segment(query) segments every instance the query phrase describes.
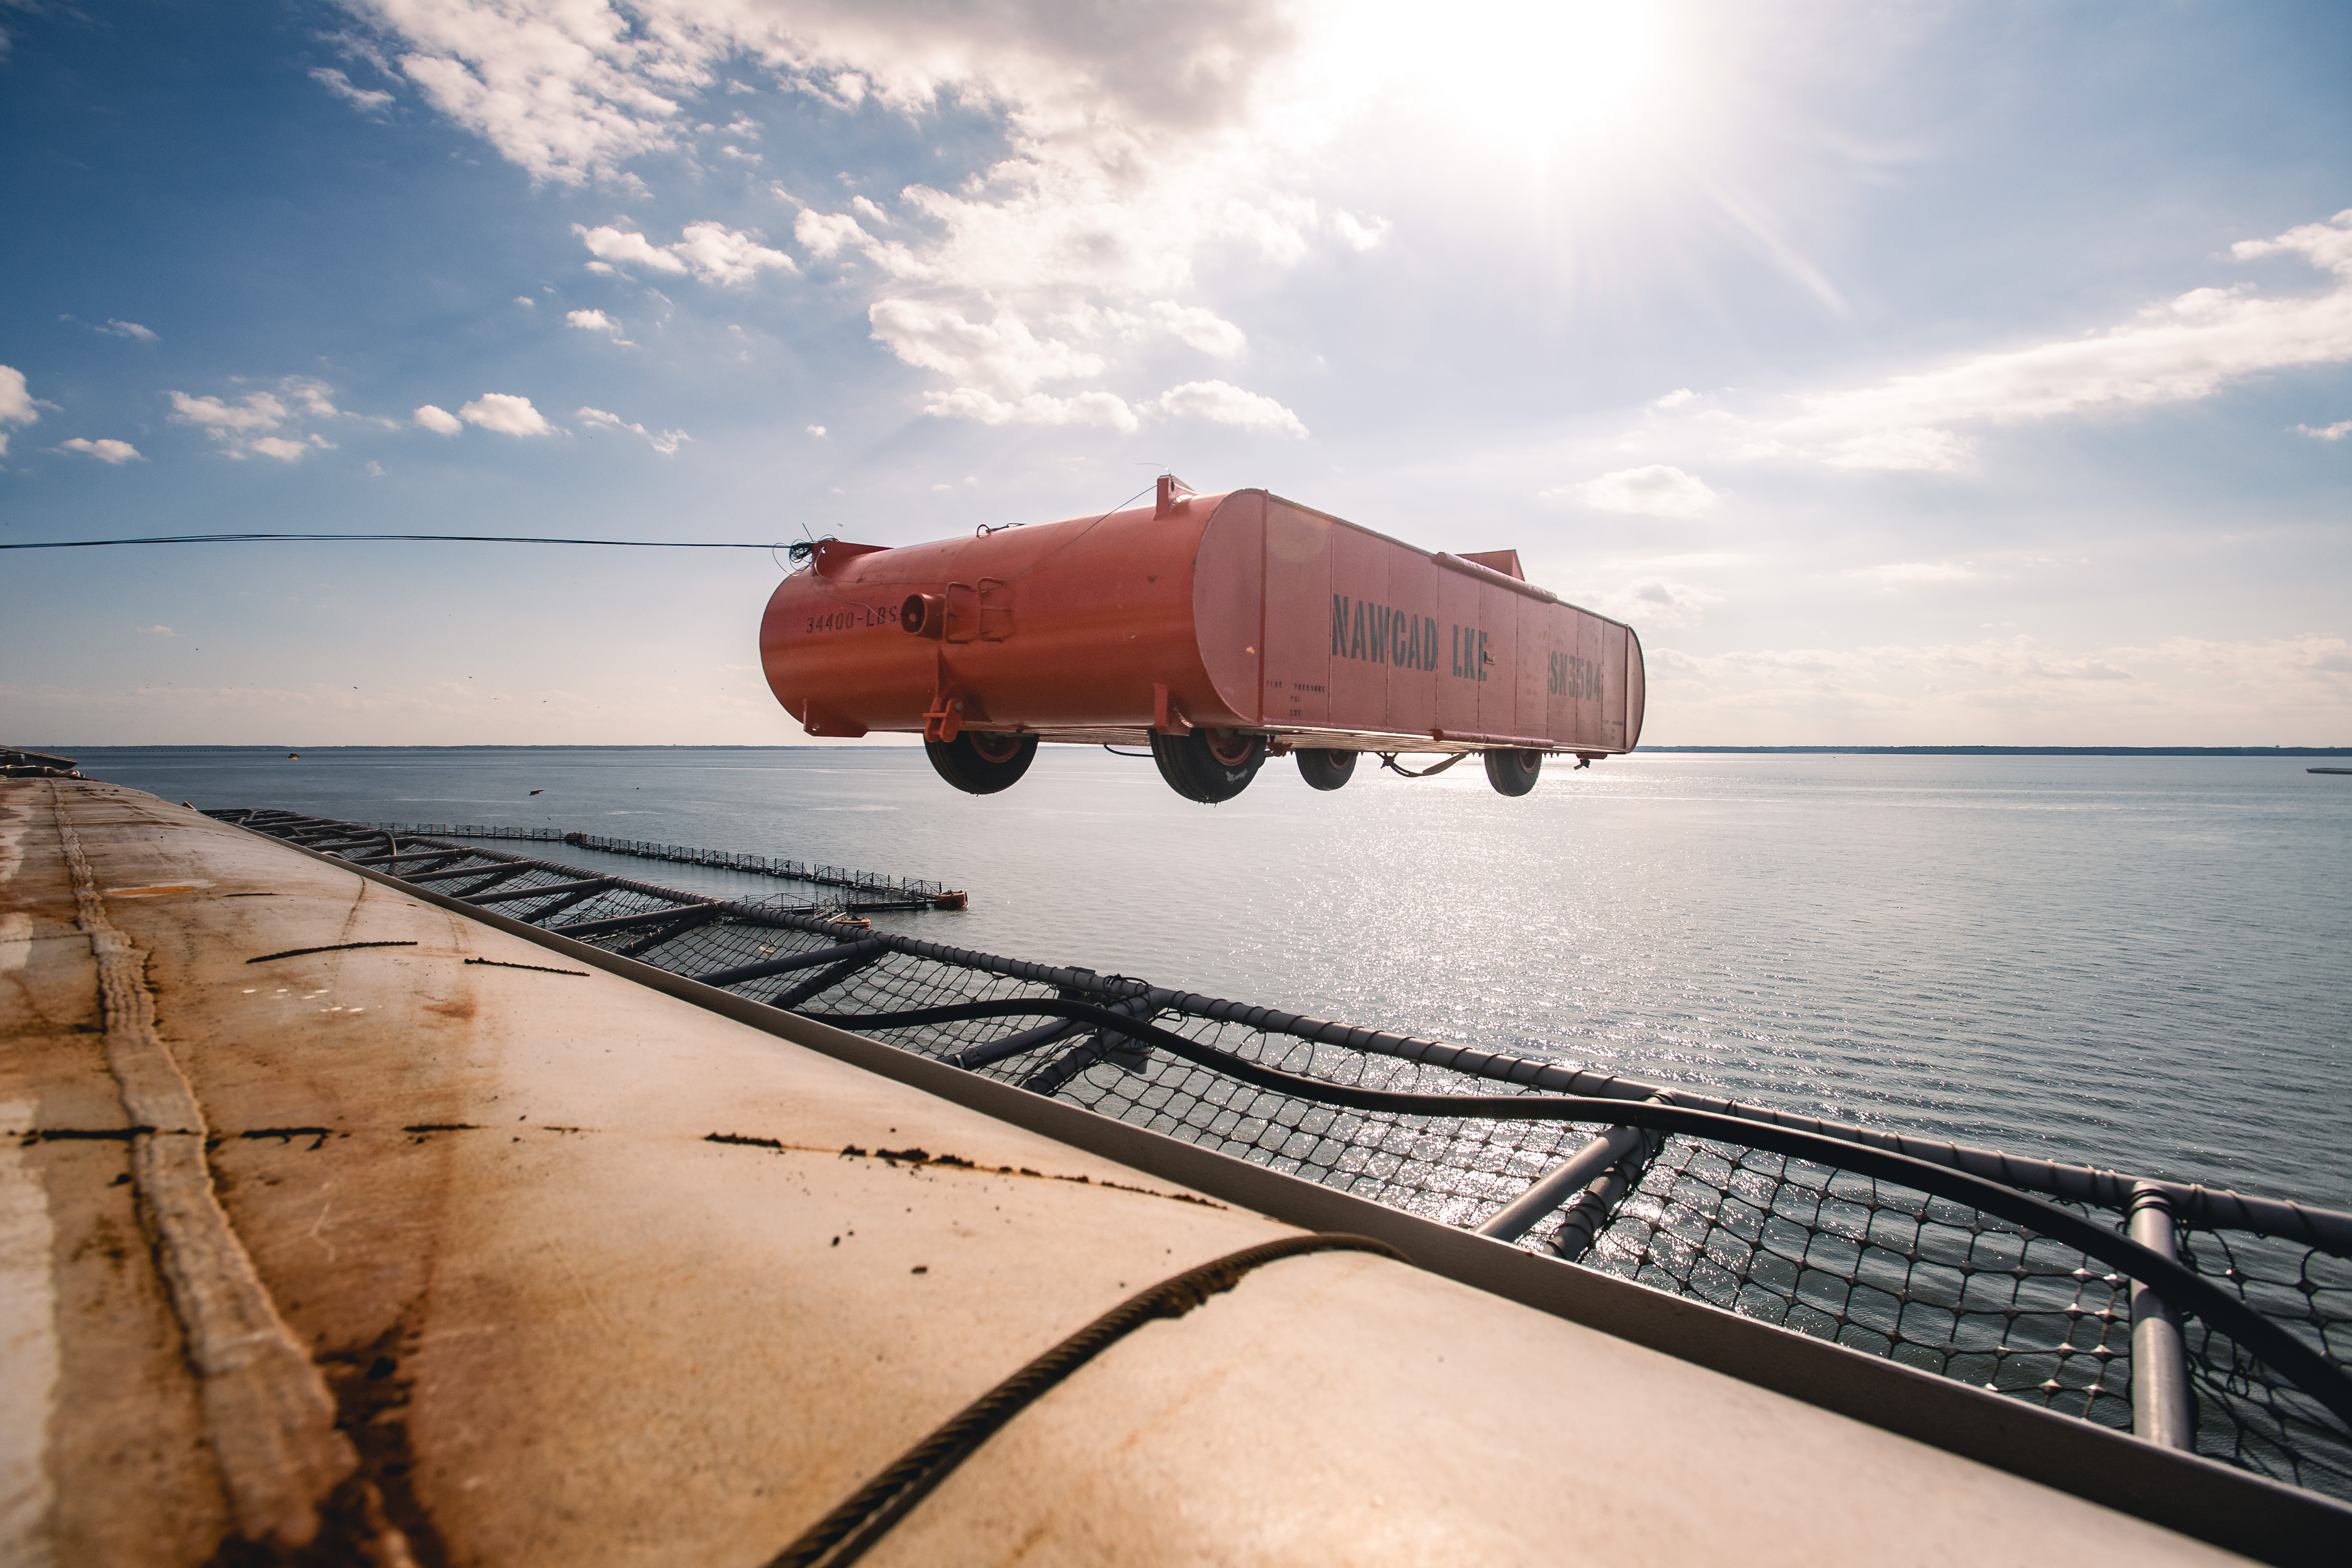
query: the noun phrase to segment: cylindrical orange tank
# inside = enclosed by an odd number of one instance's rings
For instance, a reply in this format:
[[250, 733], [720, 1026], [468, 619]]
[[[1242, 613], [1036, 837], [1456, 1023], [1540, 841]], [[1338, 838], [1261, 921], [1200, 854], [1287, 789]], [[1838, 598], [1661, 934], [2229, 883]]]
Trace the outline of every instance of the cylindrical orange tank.
[[[1574, 752], [1586, 759], [1630, 752], [1639, 741], [1644, 689], [1642, 652], [1633, 630], [1519, 580], [1513, 552], [1467, 558], [1420, 550], [1257, 489], [1194, 496], [1164, 479], [1155, 506], [897, 549], [827, 541], [771, 597], [760, 636], [763, 669], [773, 694], [813, 736], [922, 731], [949, 781], [970, 789], [984, 769], [950, 767], [962, 751], [1003, 768], [1017, 750], [1016, 778], [1038, 740], [1152, 745], [1165, 773], [1187, 746], [1229, 773], [1273, 752], [1297, 752], [1310, 782], [1365, 752], [1507, 752], [1529, 784], [1545, 752]], [[1208, 783], [1202, 795], [1171, 773], [1179, 790], [1212, 800], [1239, 792]], [[1489, 774], [1508, 794], [1517, 776], [1488, 757]]]

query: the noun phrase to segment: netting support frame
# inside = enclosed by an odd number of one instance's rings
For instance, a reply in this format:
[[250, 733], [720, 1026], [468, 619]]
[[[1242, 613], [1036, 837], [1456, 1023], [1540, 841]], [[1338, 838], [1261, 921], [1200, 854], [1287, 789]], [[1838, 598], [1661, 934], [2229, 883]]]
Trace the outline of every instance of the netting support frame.
[[[2195, 1446], [2195, 1411], [2180, 1322], [2172, 1306], [2143, 1281], [2134, 1279], [2130, 1288], [2133, 1434], [2151, 1444], [2192, 1452]], [[2177, 1259], [2174, 1209], [2168, 1194], [2160, 1184], [2144, 1181], [2135, 1184], [2128, 1212], [2130, 1239], [2168, 1259]]]
[[1498, 1241], [1514, 1241], [1573, 1197], [1580, 1194], [1642, 1144], [1644, 1134], [1637, 1128], [1620, 1124], [1603, 1131], [1570, 1158], [1530, 1185], [1523, 1194], [1479, 1226], [1475, 1233]]

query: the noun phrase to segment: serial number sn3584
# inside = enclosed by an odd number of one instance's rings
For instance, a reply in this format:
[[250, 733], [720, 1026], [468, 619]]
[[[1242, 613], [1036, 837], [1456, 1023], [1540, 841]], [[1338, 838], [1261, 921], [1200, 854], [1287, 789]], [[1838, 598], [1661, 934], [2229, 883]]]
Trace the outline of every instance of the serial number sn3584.
[[805, 616], [804, 635], [833, 631], [841, 631], [897, 624], [898, 617], [898, 606], [888, 605], [848, 605], [823, 614]]

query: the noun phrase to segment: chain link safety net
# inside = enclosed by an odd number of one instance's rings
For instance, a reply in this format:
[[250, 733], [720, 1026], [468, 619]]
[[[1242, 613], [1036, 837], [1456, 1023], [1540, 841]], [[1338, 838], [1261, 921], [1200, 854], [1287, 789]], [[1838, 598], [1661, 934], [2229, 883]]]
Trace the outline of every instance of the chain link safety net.
[[[2266, 1364], [2198, 1321], [2184, 1323], [2190, 1380], [2198, 1401], [2198, 1451], [2262, 1474], [2352, 1501], [2352, 1444], [2347, 1444], [2343, 1425], [2300, 1389], [2282, 1383]], [[2338, 1252], [2247, 1232], [2176, 1226], [2176, 1246], [2182, 1261], [2210, 1280], [2225, 1283], [2242, 1300], [2273, 1321], [2290, 1326], [2338, 1369], [2352, 1362], [2352, 1259]]]
[[[2133, 1426], [2131, 1281], [2082, 1251], [1961, 1202], [1820, 1162], [1692, 1135], [1652, 1133], [1515, 1237], [1521, 1247], [2122, 1431]], [[820, 1018], [863, 1020], [971, 1003], [1079, 1003], [1107, 1008], [1261, 1066], [1337, 1088], [1462, 1096], [1548, 1088], [1640, 1099], [1659, 1091], [1549, 1064], [1445, 1047], [1155, 987], [1140, 980], [968, 952], [874, 928], [827, 905], [713, 900], [632, 882], [583, 889], [597, 873], [418, 837], [383, 847], [383, 831], [277, 813], [215, 813], [476, 902], [487, 884], [499, 911], [754, 1000]], [[1403, 1114], [1353, 1109], [1253, 1085], [1107, 1027], [1042, 1014], [941, 1022], [852, 1025], [873, 1038], [1128, 1122], [1453, 1226], [1483, 1226], [1609, 1128], [1601, 1123]], [[2200, 1319], [2183, 1323], [2199, 1453], [2273, 1479], [2352, 1501], [2352, 1432], [2317, 1400]], [[2352, 1249], [2343, 1225], [2318, 1244], [2182, 1221], [2174, 1226], [2178, 1258], [2344, 1369], [2352, 1359]], [[2123, 1207], [2056, 1194], [2053, 1200], [2106, 1231], [2126, 1232]], [[1731, 1107], [1752, 1121], [1790, 1120], [1754, 1107]], [[337, 827], [375, 843], [336, 844]]]

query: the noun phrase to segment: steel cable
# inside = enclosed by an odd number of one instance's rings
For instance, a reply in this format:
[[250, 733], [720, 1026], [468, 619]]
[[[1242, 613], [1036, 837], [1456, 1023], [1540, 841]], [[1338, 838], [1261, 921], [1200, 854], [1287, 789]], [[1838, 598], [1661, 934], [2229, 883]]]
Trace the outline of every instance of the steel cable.
[[774, 550], [772, 543], [635, 541], [550, 537], [447, 535], [404, 533], [271, 533], [252, 532], [138, 537], [119, 539], [0, 542], [0, 550], [16, 550], [194, 543], [288, 542], [495, 542], [643, 548]]
[[769, 1568], [837, 1568], [856, 1561], [978, 1447], [1024, 1409], [1126, 1335], [1155, 1320], [1179, 1318], [1234, 1286], [1250, 1271], [1280, 1258], [1328, 1251], [1360, 1251], [1408, 1262], [1394, 1247], [1372, 1238], [1335, 1233], [1292, 1236], [1237, 1251], [1171, 1277], [1129, 1298], [1029, 1363], [930, 1434], [770, 1560]]

